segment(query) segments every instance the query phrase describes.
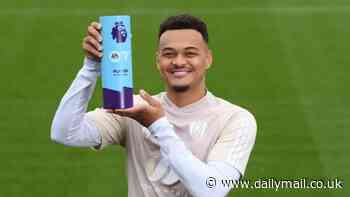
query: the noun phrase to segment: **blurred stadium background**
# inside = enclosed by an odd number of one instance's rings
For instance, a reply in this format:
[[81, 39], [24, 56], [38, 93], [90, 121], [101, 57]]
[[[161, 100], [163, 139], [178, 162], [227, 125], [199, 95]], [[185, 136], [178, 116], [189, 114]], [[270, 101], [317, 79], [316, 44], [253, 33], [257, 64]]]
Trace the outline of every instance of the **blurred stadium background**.
[[[348, 184], [350, 176], [349, 140], [350, 116], [349, 74], [350, 28], [348, 20], [350, 16], [350, 0], [274, 0], [170, 1], [157, 1], [105, 0], [101, 1], [81, 0], [72, 1], [66, 0], [14, 0], [2, 1], [0, 11], [0, 54], [1, 60], [0, 95], [0, 197], [44, 196], [57, 197], [99, 197], [127, 196], [127, 178], [124, 171], [126, 155], [122, 149], [114, 146], [97, 153], [87, 149], [68, 148], [51, 142], [49, 138], [51, 120], [58, 104], [82, 64], [81, 42], [88, 24], [102, 15], [118, 15], [127, 14], [132, 16], [134, 77], [136, 90], [142, 87], [155, 94], [164, 88], [155, 67], [154, 58], [159, 23], [167, 16], [180, 13], [190, 13], [204, 18], [208, 23], [210, 34], [210, 46], [214, 53], [214, 63], [208, 74], [208, 88], [217, 95], [247, 108], [256, 115], [259, 127], [256, 144], [247, 169], [246, 179], [255, 180], [262, 178], [295, 179], [306, 177], [312, 179], [340, 179], [344, 181], [344, 188], [336, 190], [309, 190], [287, 189], [276, 191], [272, 189], [238, 189], [229, 196], [299, 196], [337, 197], [350, 195]], [[97, 108], [101, 102], [101, 88], [99, 84], [89, 109]]]

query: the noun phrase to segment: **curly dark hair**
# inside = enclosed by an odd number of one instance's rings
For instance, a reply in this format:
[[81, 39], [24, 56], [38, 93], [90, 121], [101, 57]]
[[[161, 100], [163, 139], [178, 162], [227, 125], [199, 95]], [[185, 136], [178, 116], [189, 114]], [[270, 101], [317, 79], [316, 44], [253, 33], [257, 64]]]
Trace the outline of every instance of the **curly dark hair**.
[[158, 40], [164, 32], [168, 30], [185, 29], [192, 29], [198, 31], [202, 36], [204, 41], [207, 43], [209, 42], [208, 34], [207, 30], [207, 26], [205, 22], [199, 18], [188, 14], [183, 14], [179, 15], [171, 16], [164, 20], [160, 25], [158, 37]]

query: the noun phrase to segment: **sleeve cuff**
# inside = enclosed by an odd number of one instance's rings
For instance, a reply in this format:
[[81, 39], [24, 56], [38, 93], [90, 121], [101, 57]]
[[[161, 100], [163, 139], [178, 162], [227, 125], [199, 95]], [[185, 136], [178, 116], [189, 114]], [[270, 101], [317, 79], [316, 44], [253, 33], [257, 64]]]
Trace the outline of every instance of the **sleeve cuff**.
[[162, 117], [151, 124], [148, 128], [150, 130], [151, 134], [157, 138], [162, 139], [166, 137], [173, 137], [178, 138], [178, 137], [175, 132], [173, 127], [167, 119], [166, 117]]
[[93, 60], [87, 57], [85, 57], [84, 60], [84, 64], [83, 68], [84, 68], [89, 71], [100, 73], [100, 62], [99, 62], [95, 60]]

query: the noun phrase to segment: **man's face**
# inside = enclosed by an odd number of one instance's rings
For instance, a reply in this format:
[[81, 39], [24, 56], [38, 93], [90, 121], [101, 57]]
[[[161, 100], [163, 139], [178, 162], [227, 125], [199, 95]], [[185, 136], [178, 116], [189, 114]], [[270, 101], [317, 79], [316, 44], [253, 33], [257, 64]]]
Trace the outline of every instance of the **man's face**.
[[212, 57], [207, 45], [198, 31], [190, 29], [186, 29], [182, 30], [169, 30], [164, 32], [159, 39], [159, 46], [157, 54], [157, 66], [162, 76], [168, 87], [176, 91], [185, 91], [188, 89], [195, 87], [204, 81], [205, 74], [212, 62]]

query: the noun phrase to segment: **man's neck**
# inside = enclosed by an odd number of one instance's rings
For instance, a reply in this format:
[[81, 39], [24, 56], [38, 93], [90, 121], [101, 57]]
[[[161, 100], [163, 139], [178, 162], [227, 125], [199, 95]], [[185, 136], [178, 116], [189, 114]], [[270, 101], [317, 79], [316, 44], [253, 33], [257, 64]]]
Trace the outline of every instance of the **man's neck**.
[[167, 91], [167, 95], [170, 100], [178, 107], [183, 107], [187, 105], [191, 104], [199, 100], [205, 96], [206, 94], [206, 89], [204, 85], [195, 89], [191, 89], [191, 88], [184, 92], [177, 92], [168, 88]]

